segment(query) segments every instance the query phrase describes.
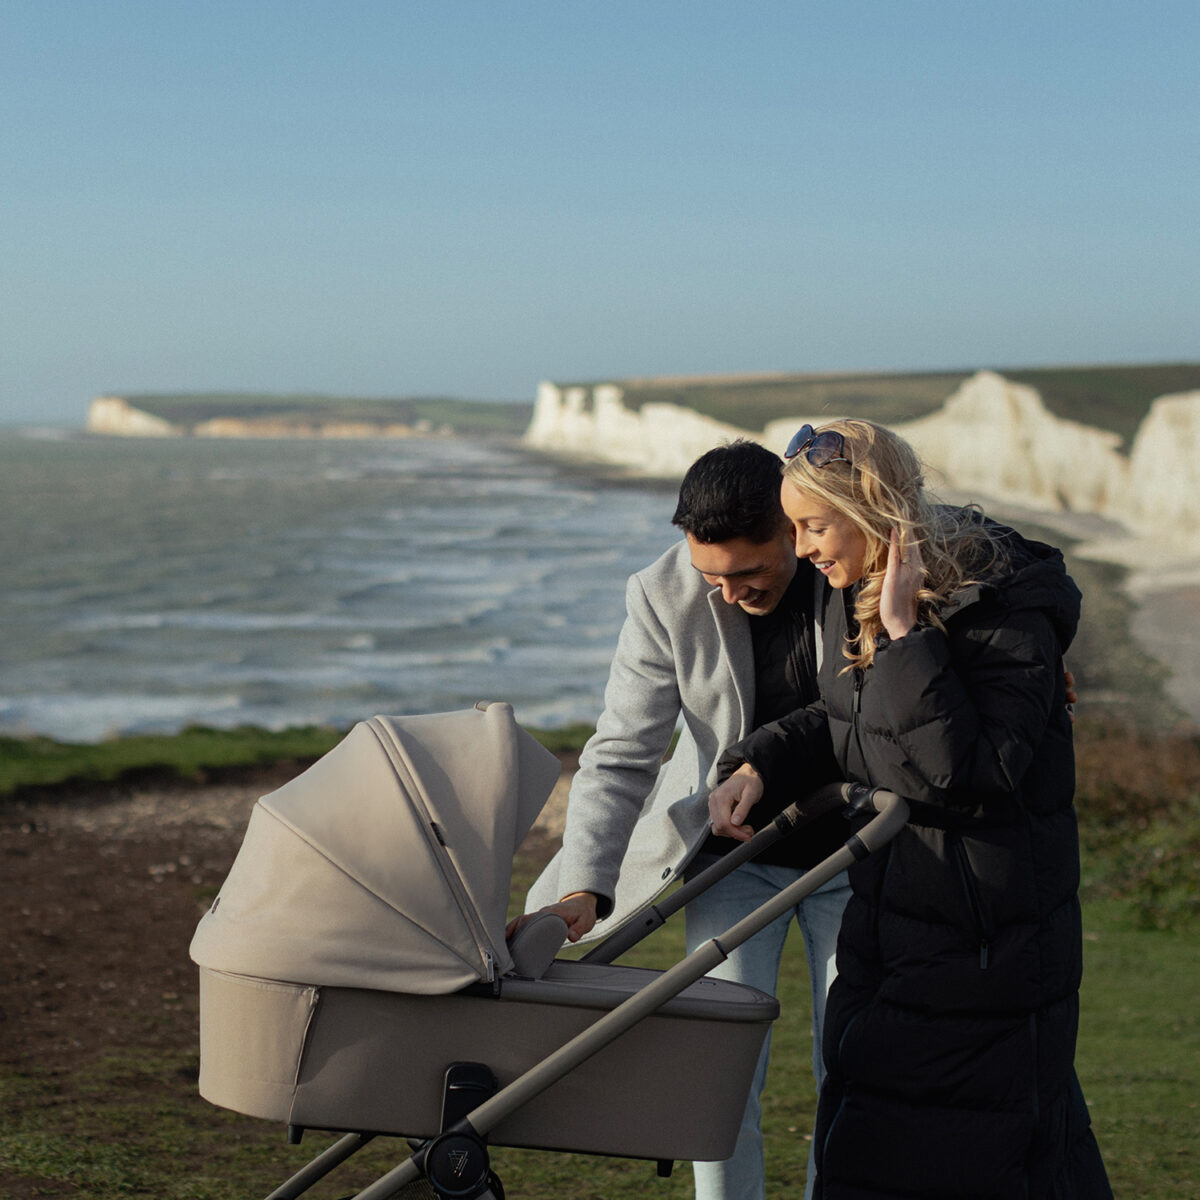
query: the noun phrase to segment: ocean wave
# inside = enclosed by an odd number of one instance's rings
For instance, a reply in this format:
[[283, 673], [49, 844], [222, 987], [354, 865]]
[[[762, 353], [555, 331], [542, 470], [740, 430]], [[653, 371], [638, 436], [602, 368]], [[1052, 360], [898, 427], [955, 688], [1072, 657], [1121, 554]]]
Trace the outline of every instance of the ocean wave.
[[533, 728], [554, 729], [576, 724], [594, 725], [600, 713], [600, 706], [593, 695], [580, 695], [514, 702], [514, 715], [520, 724]]
[[171, 610], [149, 613], [104, 613], [65, 622], [65, 628], [78, 633], [133, 632], [144, 630], [180, 629], [232, 633], [293, 630], [346, 629], [351, 623], [347, 617], [309, 612], [278, 612], [262, 613], [194, 609], [190, 610]]
[[[115, 440], [39, 445], [29, 470], [0, 473], [0, 504], [20, 512], [37, 469], [37, 533], [25, 553], [13, 556], [0, 609], [8, 635], [0, 651], [0, 668], [10, 696], [0, 704], [0, 728], [85, 740], [144, 729], [168, 731], [198, 720], [221, 727], [249, 722], [273, 728], [314, 722], [341, 725], [378, 712], [443, 711], [487, 698], [509, 699], [544, 722], [595, 718], [624, 609], [625, 578], [674, 542], [671, 497], [632, 486], [602, 488], [519, 453], [460, 440], [434, 443], [279, 443], [272, 446], [168, 441], [134, 447]], [[30, 460], [27, 442], [13, 463]]]
[[19, 737], [37, 734], [68, 742], [93, 742], [124, 734], [174, 732], [189, 724], [239, 723], [235, 718], [241, 707], [241, 698], [236, 694], [212, 696], [187, 695], [173, 696], [112, 692], [59, 694], [0, 697], [0, 730]]
[[[72, 633], [86, 635], [174, 630], [223, 634], [308, 632], [330, 632], [350, 635], [392, 633], [419, 634], [433, 628], [463, 626], [497, 610], [499, 597], [478, 598], [471, 603], [461, 603], [452, 612], [442, 607], [445, 597], [430, 596], [423, 611], [412, 606], [409, 612], [379, 613], [366, 619], [353, 612], [242, 612], [223, 610], [171, 610], [152, 613], [114, 613], [98, 614], [65, 622], [63, 628]], [[78, 651], [99, 650], [97, 645], [79, 644]]]
[[381, 652], [377, 650], [366, 658], [357, 651], [339, 660], [336, 656], [326, 656], [343, 663], [350, 669], [376, 675], [383, 673], [394, 675], [402, 672], [425, 669], [447, 670], [455, 667], [492, 662], [512, 649], [512, 639], [500, 637], [486, 640], [433, 649], [394, 649]]
[[[380, 544], [409, 547], [432, 545], [448, 550], [458, 546], [475, 544], [486, 541], [495, 536], [497, 530], [490, 527], [454, 528], [416, 531], [406, 528], [357, 525], [345, 527], [338, 535], [350, 543]], [[404, 519], [409, 522], [413, 519], [410, 511]]]

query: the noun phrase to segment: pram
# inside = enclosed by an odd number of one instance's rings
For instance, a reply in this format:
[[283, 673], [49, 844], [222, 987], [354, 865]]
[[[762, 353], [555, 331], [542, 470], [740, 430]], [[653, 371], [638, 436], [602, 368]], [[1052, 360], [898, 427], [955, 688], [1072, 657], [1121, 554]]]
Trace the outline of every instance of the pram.
[[[581, 960], [556, 959], [566, 928], [557, 916], [532, 917], [509, 946], [504, 937], [513, 856], [543, 806], [559, 772], [559, 761], [516, 724], [509, 704], [491, 703], [461, 712], [366, 720], [306, 772], [257, 802], [229, 877], [192, 938], [191, 955], [200, 968], [200, 1094], [212, 1103], [247, 1115], [285, 1122], [293, 1143], [309, 1128], [345, 1134], [267, 1198], [293, 1200], [377, 1135], [407, 1138], [413, 1154], [359, 1193], [356, 1200], [414, 1194], [461, 1197], [504, 1196], [488, 1162], [487, 1144], [652, 1159], [665, 1174], [674, 1160], [722, 1159], [732, 1152], [758, 1054], [779, 1006], [774, 998], [743, 985], [703, 977], [734, 948], [841, 870], [891, 837], [908, 817], [905, 804], [892, 794], [840, 788], [816, 798], [821, 810], [850, 801], [874, 818], [840, 849], [750, 917], [664, 972], [612, 962], [714, 880], [809, 816], [797, 805], [710, 869], [640, 914]], [[664, 1105], [667, 1090], [705, 1103]]]

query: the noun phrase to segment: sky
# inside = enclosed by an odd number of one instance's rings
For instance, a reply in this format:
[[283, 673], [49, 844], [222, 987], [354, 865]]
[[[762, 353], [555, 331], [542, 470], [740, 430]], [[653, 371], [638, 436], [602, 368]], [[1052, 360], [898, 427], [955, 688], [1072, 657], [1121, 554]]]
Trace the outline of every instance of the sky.
[[939, 369], [1200, 360], [1200, 6], [1194, 2], [732, 1], [265, 0], [0, 0], [0, 422], [81, 424], [93, 394], [245, 390], [365, 396], [444, 395], [532, 401], [538, 381], [738, 372]]

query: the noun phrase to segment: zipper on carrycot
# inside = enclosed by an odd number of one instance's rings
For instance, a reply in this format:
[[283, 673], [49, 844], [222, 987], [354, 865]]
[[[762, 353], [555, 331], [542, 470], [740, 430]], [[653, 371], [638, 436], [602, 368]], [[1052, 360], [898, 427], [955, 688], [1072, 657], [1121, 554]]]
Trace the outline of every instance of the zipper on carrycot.
[[364, 722], [378, 740], [396, 771], [405, 781], [409, 798], [420, 815], [420, 825], [430, 839], [435, 859], [455, 899], [458, 909], [471, 933], [487, 983], [495, 984], [495, 960], [490, 941], [475, 911], [463, 882], [448, 853], [448, 846], [441, 828], [433, 818], [425, 801], [423, 790], [393, 738], [387, 732], [387, 728], [374, 717]]

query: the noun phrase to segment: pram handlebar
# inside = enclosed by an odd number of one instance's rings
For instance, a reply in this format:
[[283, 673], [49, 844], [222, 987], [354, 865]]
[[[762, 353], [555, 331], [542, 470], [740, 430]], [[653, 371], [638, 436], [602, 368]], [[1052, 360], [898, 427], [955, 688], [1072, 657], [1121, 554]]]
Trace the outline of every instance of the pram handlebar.
[[[850, 865], [886, 844], [908, 820], [909, 809], [906, 800], [884, 789], [844, 783], [816, 792], [850, 808], [850, 814], [875, 814], [845, 844], [719, 937], [711, 939], [485, 1101], [449, 1130], [485, 1138], [496, 1125], [716, 967], [729, 953]], [[402, 1187], [421, 1177], [427, 1145], [356, 1195], [355, 1200], [388, 1200]], [[716, 867], [773, 830], [780, 818], [725, 857]], [[774, 836], [759, 844], [760, 850], [784, 834], [777, 829]], [[747, 855], [743, 854], [728, 870], [732, 870]], [[705, 871], [692, 882], [698, 883], [709, 872]], [[791, 808], [803, 809], [805, 801]]]
[[865, 795], [870, 795], [873, 790], [857, 784], [834, 783], [815, 790], [802, 800], [791, 804], [746, 842], [737, 843], [715, 862], [689, 879], [658, 903], [649, 905], [639, 911], [626, 923], [582, 956], [581, 962], [611, 963], [663, 924], [670, 917], [719, 880], [745, 862], [755, 858], [772, 845], [835, 809], [845, 807], [848, 817], [860, 814]]

